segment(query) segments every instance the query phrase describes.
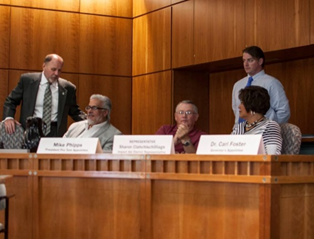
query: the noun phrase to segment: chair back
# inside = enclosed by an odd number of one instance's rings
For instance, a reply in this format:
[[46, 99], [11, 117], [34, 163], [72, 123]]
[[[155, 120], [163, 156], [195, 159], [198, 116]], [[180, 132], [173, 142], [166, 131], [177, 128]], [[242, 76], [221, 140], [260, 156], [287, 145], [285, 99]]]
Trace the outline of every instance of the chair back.
[[282, 142], [282, 154], [299, 154], [301, 145], [302, 135], [300, 130], [298, 126], [288, 123], [284, 123], [280, 125], [281, 127], [281, 133], [283, 141]]
[[22, 126], [15, 124], [15, 132], [12, 134], [10, 134], [6, 133], [5, 128], [3, 120], [1, 123], [0, 121], [0, 143], [2, 143], [4, 149], [22, 149], [23, 142], [24, 138], [24, 130]]

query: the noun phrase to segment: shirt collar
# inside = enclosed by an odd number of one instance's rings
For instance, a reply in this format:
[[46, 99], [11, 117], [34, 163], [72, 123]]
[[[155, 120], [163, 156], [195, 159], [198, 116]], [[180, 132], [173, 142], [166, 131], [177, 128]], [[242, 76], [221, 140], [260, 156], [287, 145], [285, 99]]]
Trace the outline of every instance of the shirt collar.
[[[42, 72], [41, 77], [40, 85], [44, 85], [48, 83], [48, 81], [44, 74], [44, 72]], [[59, 81], [56, 81], [50, 85], [57, 86], [58, 82]]]
[[93, 125], [93, 126], [89, 128], [89, 125], [87, 120], [86, 119], [85, 126], [86, 130], [88, 130], [93, 129], [93, 130], [102, 128], [103, 127], [107, 124], [107, 121], [104, 122], [99, 124]]
[[262, 70], [253, 76], [248, 75], [248, 78], [251, 77], [253, 78], [253, 80], [257, 79], [258, 77], [265, 74], [265, 72], [266, 71]]

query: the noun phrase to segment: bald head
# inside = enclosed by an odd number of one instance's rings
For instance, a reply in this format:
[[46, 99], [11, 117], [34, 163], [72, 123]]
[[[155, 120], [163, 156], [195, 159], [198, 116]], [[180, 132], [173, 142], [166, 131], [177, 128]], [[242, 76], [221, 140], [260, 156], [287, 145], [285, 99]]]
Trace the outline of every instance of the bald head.
[[63, 63], [63, 58], [56, 54], [49, 54], [45, 57], [43, 65], [43, 72], [47, 80], [51, 83], [57, 81], [62, 71]]

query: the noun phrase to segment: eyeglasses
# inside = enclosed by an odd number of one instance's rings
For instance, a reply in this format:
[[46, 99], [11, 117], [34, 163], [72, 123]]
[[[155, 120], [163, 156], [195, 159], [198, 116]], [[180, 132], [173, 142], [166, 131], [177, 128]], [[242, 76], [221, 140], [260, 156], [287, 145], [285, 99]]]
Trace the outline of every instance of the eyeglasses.
[[177, 111], [176, 113], [180, 115], [185, 115], [183, 114], [188, 115], [197, 114], [191, 111]]
[[106, 110], [106, 108], [103, 108], [95, 106], [86, 106], [85, 109], [86, 111], [91, 110]]

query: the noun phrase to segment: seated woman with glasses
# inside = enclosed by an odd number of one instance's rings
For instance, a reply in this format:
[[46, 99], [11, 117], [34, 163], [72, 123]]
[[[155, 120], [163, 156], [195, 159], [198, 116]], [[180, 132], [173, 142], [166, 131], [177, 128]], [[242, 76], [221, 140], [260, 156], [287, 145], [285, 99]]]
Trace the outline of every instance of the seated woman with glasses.
[[198, 108], [196, 106], [192, 101], [188, 100], [184, 100], [179, 103], [176, 107], [175, 115], [176, 125], [164, 125], [157, 130], [156, 135], [173, 135], [174, 139], [175, 153], [195, 153], [199, 142], [200, 136], [206, 134], [206, 133], [200, 130], [195, 127], [195, 123], [197, 122], [199, 116], [198, 112]]
[[[264, 116], [270, 107], [270, 97], [267, 90], [265, 88], [258, 86], [250, 86], [240, 90], [239, 94], [239, 98], [241, 102], [239, 106], [239, 114], [240, 118], [244, 119], [245, 121], [237, 124], [234, 126], [232, 134], [261, 134], [263, 141], [266, 154], [281, 154], [282, 142], [280, 127], [278, 123], [274, 121], [268, 119]], [[275, 150], [272, 152], [266, 152], [270, 151], [271, 147], [275, 147]]]

